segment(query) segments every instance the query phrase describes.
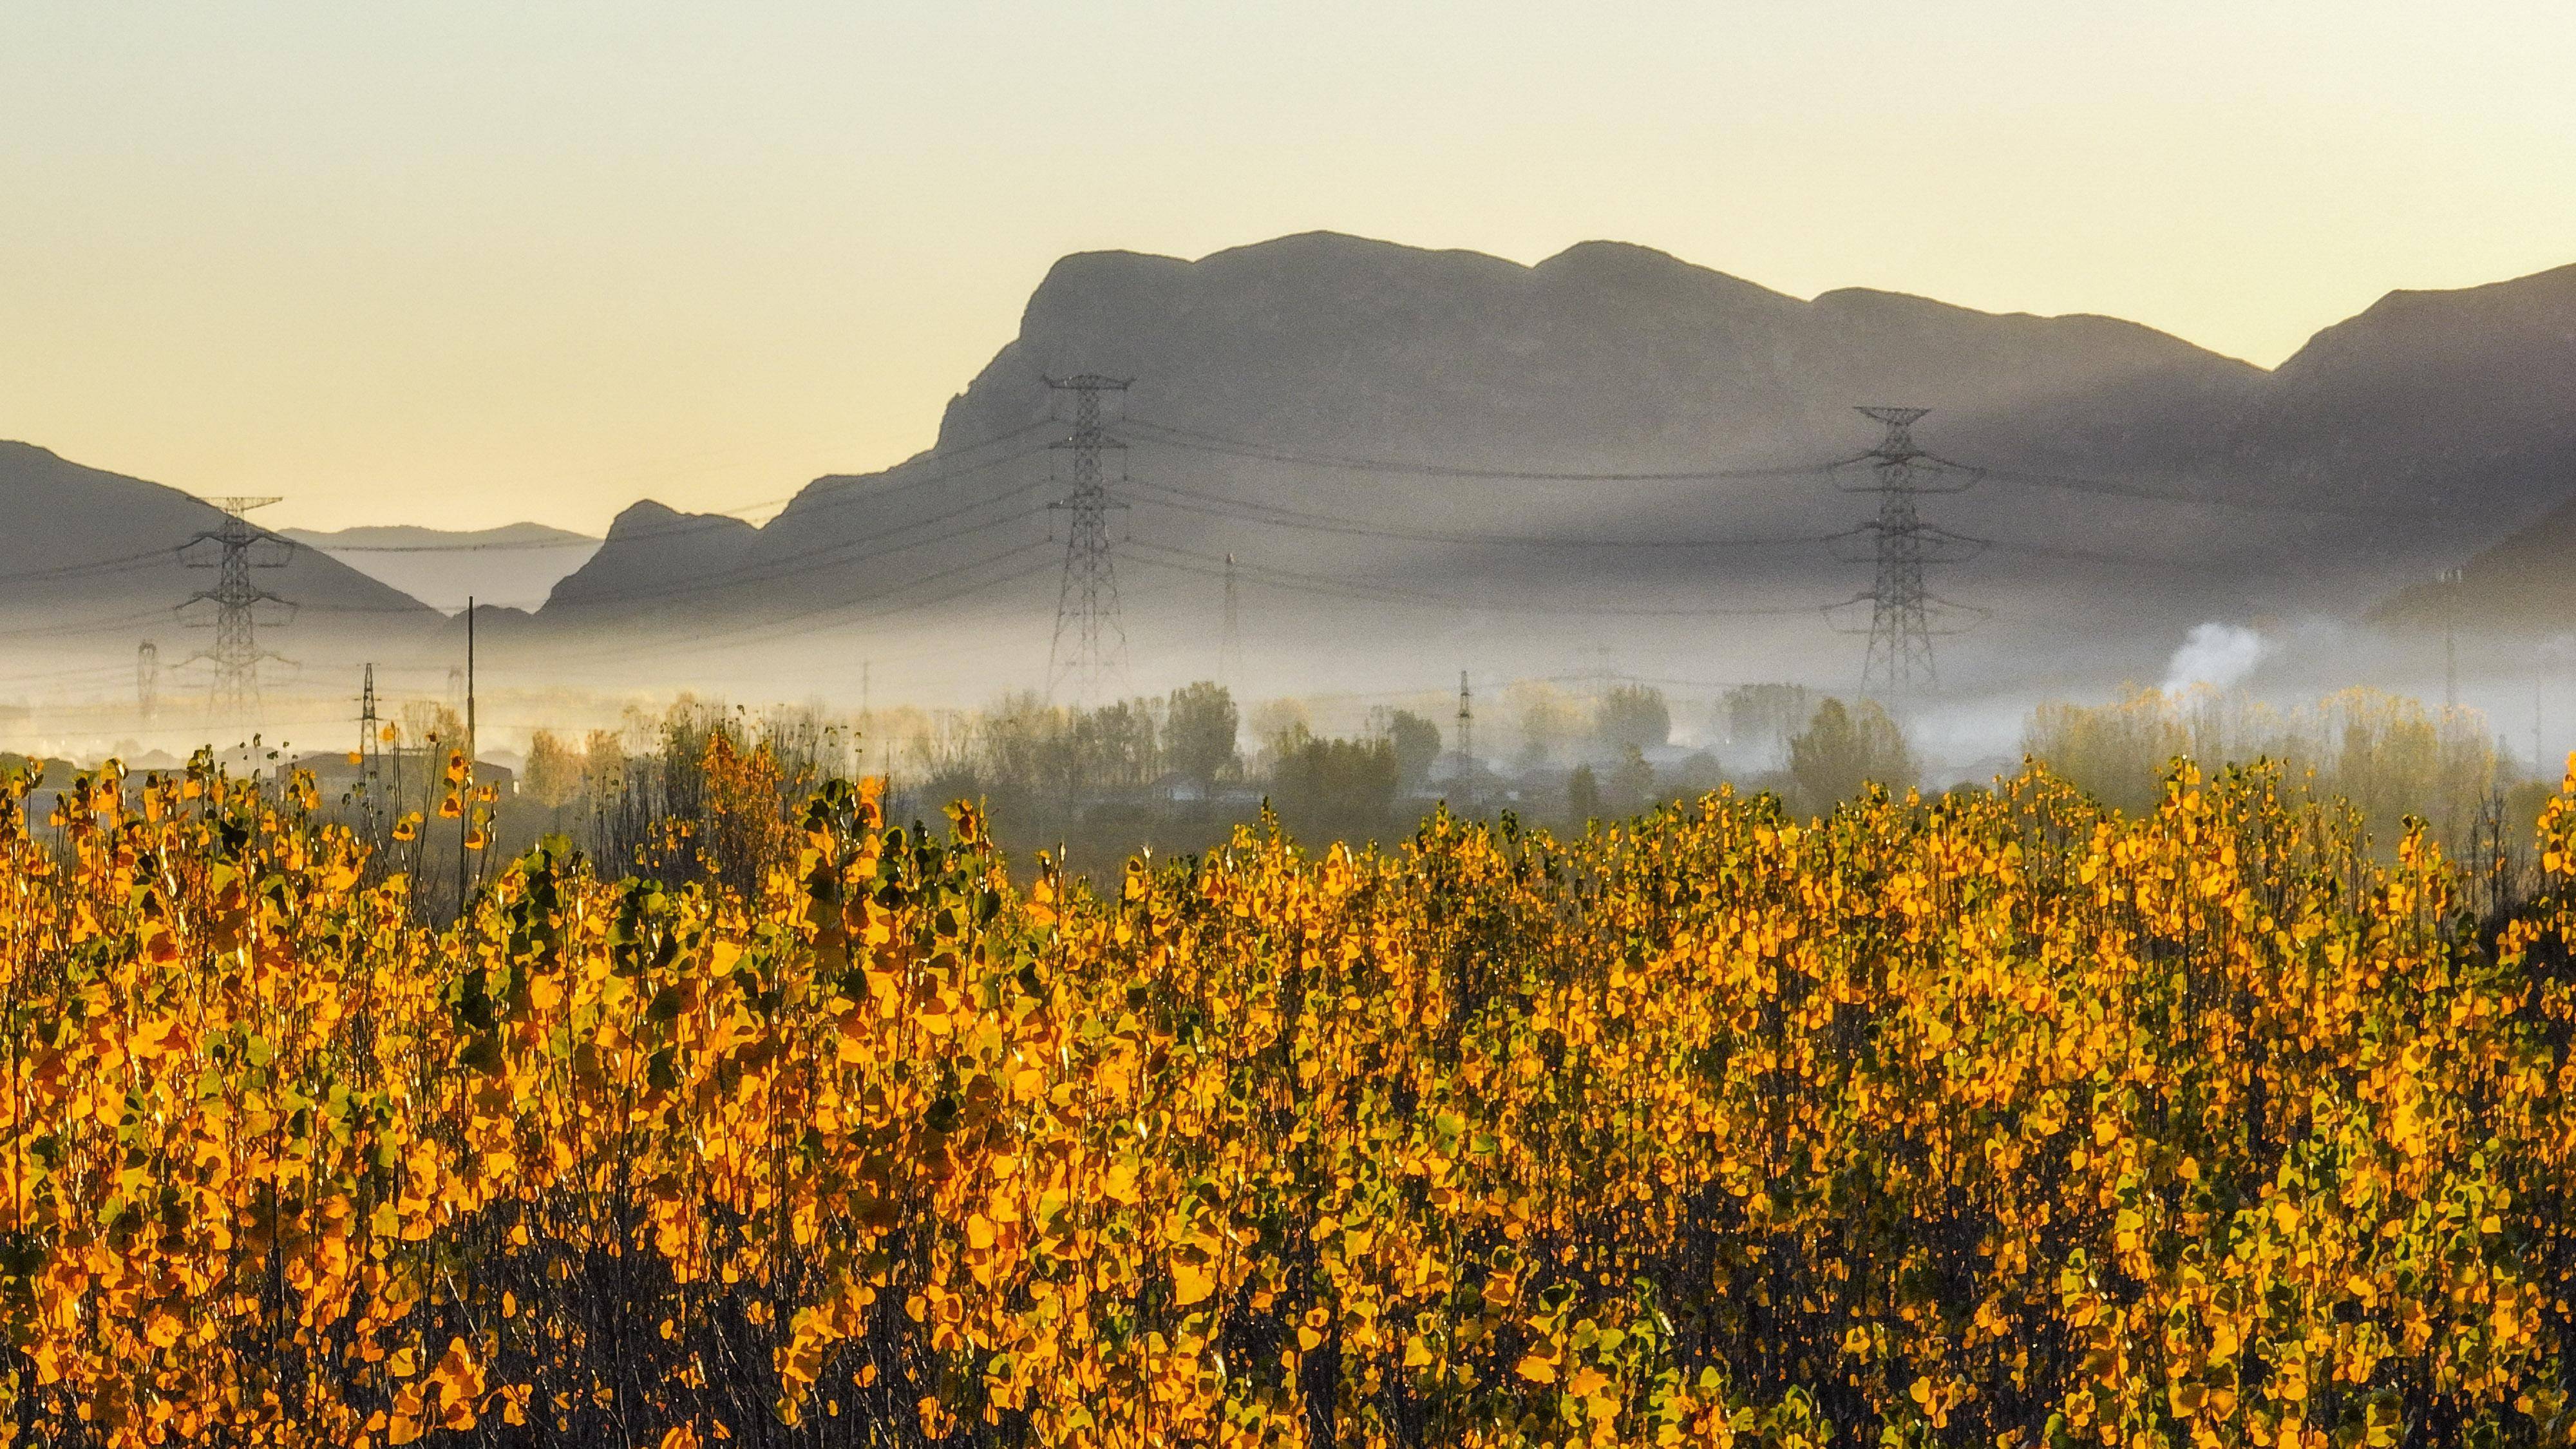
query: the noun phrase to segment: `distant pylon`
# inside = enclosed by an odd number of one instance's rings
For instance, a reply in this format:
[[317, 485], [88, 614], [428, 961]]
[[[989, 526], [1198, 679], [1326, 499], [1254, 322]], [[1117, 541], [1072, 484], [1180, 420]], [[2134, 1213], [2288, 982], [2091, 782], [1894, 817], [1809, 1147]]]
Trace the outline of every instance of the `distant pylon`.
[[1221, 685], [1231, 688], [1238, 684], [1241, 667], [1241, 651], [1235, 554], [1229, 552], [1224, 556], [1222, 634], [1219, 648], [1217, 678]]
[[1456, 715], [1456, 738], [1458, 757], [1458, 776], [1462, 800], [1472, 795], [1476, 763], [1472, 732], [1473, 721], [1472, 696], [1468, 672], [1463, 669], [1460, 673], [1458, 701]]
[[382, 810], [379, 779], [381, 764], [380, 752], [382, 728], [375, 685], [374, 666], [371, 661], [364, 666], [360, 714], [358, 722], [361, 799], [362, 811], [371, 816]]
[[216, 557], [188, 556], [188, 566], [218, 569], [216, 587], [198, 592], [179, 607], [213, 604], [213, 618], [193, 622], [215, 629], [213, 647], [188, 661], [205, 660], [214, 667], [209, 702], [212, 715], [228, 723], [253, 723], [260, 705], [259, 663], [282, 657], [262, 650], [256, 638], [261, 605], [278, 605], [284, 614], [273, 614], [266, 622], [280, 625], [293, 617], [294, 603], [251, 582], [251, 568], [283, 567], [289, 562], [290, 544], [274, 556], [254, 556], [254, 549], [265, 543], [284, 544], [248, 523], [246, 512], [279, 501], [276, 497], [224, 497], [205, 500], [223, 511], [225, 519], [216, 531], [199, 533], [181, 548], [183, 554], [209, 543], [218, 546]]
[[1127, 506], [1112, 497], [1104, 475], [1103, 452], [1123, 453], [1127, 445], [1104, 431], [1101, 394], [1126, 390], [1131, 382], [1089, 373], [1048, 381], [1049, 387], [1075, 395], [1073, 433], [1052, 446], [1072, 454], [1068, 493], [1049, 507], [1069, 514], [1067, 546], [1049, 662], [1047, 692], [1052, 700], [1068, 685], [1075, 703], [1097, 703], [1117, 682], [1125, 668], [1125, 645], [1107, 523], [1108, 512]]
[[2438, 577], [2441, 586], [2444, 641], [2444, 706], [2446, 713], [2456, 712], [2458, 705], [2457, 635], [2460, 621], [2464, 571], [2458, 568], [2442, 570]]
[[153, 722], [157, 715], [159, 674], [160, 668], [157, 644], [149, 639], [138, 644], [136, 666], [136, 682], [138, 714], [142, 723], [147, 726]]
[[1856, 410], [1881, 423], [1886, 431], [1878, 447], [1852, 462], [1869, 467], [1870, 481], [1846, 486], [1852, 491], [1876, 492], [1880, 501], [1877, 517], [1856, 531], [1873, 536], [1873, 589], [1849, 602], [1869, 601], [1872, 610], [1862, 680], [1863, 696], [1913, 694], [1938, 688], [1931, 638], [1957, 630], [1933, 625], [1932, 606], [1943, 603], [1926, 590], [1924, 565], [1960, 555], [1953, 550], [1981, 547], [1982, 542], [1922, 522], [1916, 502], [1922, 494], [1962, 491], [1980, 478], [1978, 471], [1931, 456], [1914, 443], [1909, 429], [1929, 408], [1862, 406]]

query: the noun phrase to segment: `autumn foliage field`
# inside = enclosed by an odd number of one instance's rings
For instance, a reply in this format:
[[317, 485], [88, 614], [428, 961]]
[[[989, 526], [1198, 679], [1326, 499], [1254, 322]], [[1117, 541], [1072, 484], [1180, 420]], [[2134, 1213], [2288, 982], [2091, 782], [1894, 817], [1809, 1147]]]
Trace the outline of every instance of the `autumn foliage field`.
[[460, 921], [424, 921], [406, 882], [304, 788], [223, 777], [205, 762], [178, 776], [81, 776], [54, 818], [26, 819], [23, 781], [0, 796], [0, 1420], [21, 1444], [953, 1444], [2538, 1445], [2570, 1442], [2576, 1279], [2576, 794], [2541, 818], [2537, 885], [2499, 909], [2421, 835], [2385, 842], [2263, 772], [2172, 776], [2154, 809], [2111, 814], [2038, 769], [1989, 791], [1857, 802], [1820, 821], [1724, 792], [1573, 839], [1436, 815], [1395, 846], [1307, 849], [1255, 828], [1206, 856], [1138, 863], [1098, 890], [993, 844], [970, 809], [930, 829], [882, 822], [870, 790], [840, 782], [771, 811], [747, 795], [694, 847], [715, 857], [691, 880], [627, 879], [558, 845], [498, 867]]

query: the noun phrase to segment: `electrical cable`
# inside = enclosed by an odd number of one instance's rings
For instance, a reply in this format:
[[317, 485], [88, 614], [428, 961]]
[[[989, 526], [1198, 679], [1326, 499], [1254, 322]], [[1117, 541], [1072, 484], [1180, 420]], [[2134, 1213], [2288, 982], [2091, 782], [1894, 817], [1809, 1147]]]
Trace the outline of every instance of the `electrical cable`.
[[[1634, 609], [1532, 604], [1464, 599], [1388, 585], [1344, 580], [1237, 562], [1238, 573], [1248, 581], [1278, 589], [1366, 601], [1416, 605], [1478, 612], [1533, 613], [1564, 616], [1666, 618], [1791, 616], [1815, 613], [1818, 606], [1746, 607], [1703, 607], [1660, 609]], [[1131, 542], [1131, 547], [1190, 561], [1182, 564], [1152, 557], [1141, 560], [1154, 566], [1222, 578], [1224, 558], [1161, 545]]]
[[1165, 508], [1295, 529], [1394, 540], [1477, 546], [1486, 545], [1541, 548], [1710, 549], [1745, 547], [1787, 547], [1833, 541], [1852, 533], [1758, 537], [1595, 538], [1489, 534], [1377, 526], [1352, 518], [1244, 500], [1236, 500], [1157, 482], [1129, 479], [1126, 484], [1168, 497], [1149, 497], [1139, 500]]

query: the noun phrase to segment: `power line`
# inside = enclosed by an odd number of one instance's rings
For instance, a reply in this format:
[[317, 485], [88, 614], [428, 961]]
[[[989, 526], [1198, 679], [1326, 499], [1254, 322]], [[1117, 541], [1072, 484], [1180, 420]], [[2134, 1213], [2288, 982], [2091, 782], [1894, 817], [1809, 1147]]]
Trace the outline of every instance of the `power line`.
[[844, 623], [927, 607], [982, 589], [995, 588], [1034, 576], [1056, 565], [1047, 561], [991, 579], [974, 581], [954, 590], [911, 598], [893, 608], [872, 613], [852, 612], [862, 605], [898, 597], [957, 576], [1045, 549], [1046, 542], [1034, 540], [865, 594], [845, 598], [763, 622], [687, 635], [651, 637], [622, 648], [584, 649], [583, 663], [646, 654], [676, 653], [720, 647], [737, 648], [781, 638], [807, 635], [826, 625], [797, 625], [826, 614], [848, 615]]
[[186, 545], [161, 547], [103, 559], [0, 574], [0, 582], [17, 583], [138, 571], [157, 565], [166, 565], [177, 561], [177, 551]]
[[[809, 510], [885, 501], [940, 483], [970, 476], [1033, 454], [1039, 449], [1027, 449], [959, 468], [947, 468], [883, 488], [853, 491], [845, 487], [805, 506]], [[610, 538], [566, 540], [498, 540], [468, 543], [440, 543], [409, 545], [325, 545], [286, 540], [324, 554], [519, 551], [572, 548], [584, 543], [606, 544]], [[706, 532], [723, 526], [718, 522], [747, 522], [735, 516], [786, 503], [791, 507], [814, 490], [812, 485], [796, 494], [692, 513], [673, 526], [618, 534], [613, 541], [625, 543]], [[1048, 426], [1051, 420], [1041, 419], [950, 451], [960, 456], [1011, 441]], [[943, 458], [950, 454], [933, 451], [930, 457]]]
[[1039, 486], [1032, 482], [877, 533], [811, 547], [754, 564], [704, 575], [684, 583], [602, 590], [548, 603], [561, 619], [583, 608], [635, 599], [656, 600], [686, 595], [715, 592], [817, 572], [899, 552], [935, 546], [1026, 519], [1026, 513], [1011, 513], [937, 536], [893, 547], [877, 547], [841, 558], [831, 557], [867, 545], [883, 545], [887, 540], [932, 527], [999, 504], [1015, 502]]
[[1812, 465], [1781, 468], [1695, 469], [1636, 471], [1543, 470], [1497, 468], [1294, 451], [1146, 421], [1130, 420], [1126, 425], [1142, 434], [1141, 440], [1179, 448], [1297, 466], [1371, 473], [1532, 482], [1678, 482], [1807, 477], [1821, 471]]
[[[1868, 453], [1830, 463], [1759, 468], [1706, 468], [1636, 471], [1545, 470], [1485, 467], [1299, 451], [1131, 418], [1125, 425], [1142, 441], [1249, 460], [1342, 471], [1505, 481], [1589, 483], [1735, 481], [1813, 477], [1871, 462]], [[2179, 491], [2030, 469], [1985, 469], [1983, 477], [2017, 485], [2147, 501], [2172, 502], [2237, 511], [2356, 517], [2412, 516], [2435, 510], [2358, 508], [2303, 502], [2280, 502]]]
[[[1469, 599], [1371, 582], [1343, 580], [1271, 567], [1242, 564], [1247, 581], [1271, 588], [1335, 598], [1481, 612], [1624, 618], [1672, 618], [1810, 616], [1819, 612], [1814, 604], [1766, 607], [1623, 608]], [[1139, 560], [1152, 566], [1221, 578], [1222, 557], [1137, 540], [1130, 548], [1151, 556]]]
[[1670, 549], [1773, 548], [1830, 542], [1854, 532], [1756, 537], [1710, 537], [1706, 536], [1595, 538], [1576, 536], [1510, 535], [1376, 525], [1358, 519], [1254, 501], [1233, 499], [1145, 479], [1134, 485], [1167, 497], [1147, 497], [1142, 501], [1162, 507], [1284, 528], [1392, 540], [1462, 545], [1551, 548]]

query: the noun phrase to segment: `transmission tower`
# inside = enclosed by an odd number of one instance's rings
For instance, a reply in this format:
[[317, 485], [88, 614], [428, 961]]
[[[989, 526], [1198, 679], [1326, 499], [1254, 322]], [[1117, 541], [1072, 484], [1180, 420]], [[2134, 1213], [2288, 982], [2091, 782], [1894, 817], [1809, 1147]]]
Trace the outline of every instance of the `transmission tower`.
[[1872, 537], [1873, 589], [1848, 602], [1871, 604], [1871, 618], [1864, 632], [1869, 636], [1861, 685], [1864, 696], [1913, 694], [1938, 688], [1931, 639], [1964, 628], [1935, 622], [1936, 611], [1982, 615], [1983, 611], [1950, 604], [1927, 591], [1925, 565], [1966, 556], [1984, 543], [1921, 521], [1917, 503], [1922, 495], [1963, 491], [1979, 480], [1980, 471], [1935, 457], [1915, 445], [1909, 429], [1929, 408], [1862, 406], [1856, 410], [1880, 423], [1886, 431], [1879, 445], [1850, 464], [1870, 470], [1867, 481], [1844, 485], [1848, 491], [1877, 493], [1878, 516], [1855, 531]]
[[[215, 587], [197, 593], [179, 607], [212, 605], [212, 617], [191, 621], [214, 630], [213, 647], [188, 661], [204, 660], [214, 667], [209, 702], [212, 715], [231, 724], [254, 721], [260, 705], [259, 663], [283, 657], [261, 650], [256, 635], [260, 624], [282, 625], [293, 618], [295, 604], [253, 583], [251, 569], [283, 567], [290, 561], [292, 546], [262, 532], [246, 519], [247, 512], [280, 500], [274, 497], [223, 497], [206, 500], [223, 511], [224, 519], [218, 530], [199, 533], [181, 548], [190, 566], [218, 570]], [[216, 545], [212, 557], [202, 550], [207, 544]]]
[[1073, 433], [1053, 446], [1072, 455], [1068, 493], [1049, 507], [1069, 514], [1067, 547], [1048, 669], [1048, 694], [1051, 699], [1068, 683], [1075, 702], [1095, 702], [1124, 674], [1126, 641], [1121, 620], [1107, 520], [1108, 512], [1126, 507], [1110, 494], [1104, 475], [1104, 452], [1123, 453], [1127, 445], [1106, 432], [1102, 420], [1102, 393], [1124, 393], [1131, 382], [1089, 373], [1047, 381], [1051, 389], [1074, 394]]
[[136, 683], [138, 714], [143, 725], [149, 726], [157, 716], [160, 667], [157, 644], [149, 639], [138, 644], [136, 663]]
[[2451, 568], [2440, 571], [2438, 577], [2442, 603], [2444, 663], [2444, 708], [2447, 715], [2458, 710], [2457, 638], [2462, 609], [2463, 569]]
[[1222, 634], [1219, 648], [1217, 678], [1220, 685], [1230, 688], [1236, 684], [1241, 667], [1241, 652], [1235, 554], [1229, 552], [1224, 556]]
[[382, 728], [375, 685], [374, 664], [365, 664], [360, 702], [361, 711], [358, 721], [361, 806], [370, 817], [381, 809], [379, 778], [381, 769], [380, 749]]
[[1462, 800], [1472, 798], [1476, 765], [1472, 733], [1473, 718], [1472, 695], [1467, 670], [1460, 673], [1458, 704], [1456, 714], [1456, 737], [1459, 760], [1458, 776]]

